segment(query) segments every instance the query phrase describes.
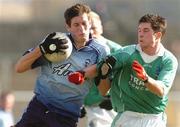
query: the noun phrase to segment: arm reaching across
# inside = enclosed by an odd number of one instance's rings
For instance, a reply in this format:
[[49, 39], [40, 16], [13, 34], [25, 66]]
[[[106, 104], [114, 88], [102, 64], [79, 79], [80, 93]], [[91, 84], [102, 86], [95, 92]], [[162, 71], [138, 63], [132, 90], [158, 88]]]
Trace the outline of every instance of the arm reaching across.
[[103, 60], [101, 61], [99, 67], [100, 68], [97, 72], [97, 66], [96, 64], [88, 67], [83, 70], [77, 71], [70, 74], [69, 73], [68, 80], [71, 82], [77, 85], [82, 84], [84, 81], [86, 77], [88, 79], [96, 77], [98, 72], [98, 76], [102, 79], [106, 79], [107, 78], [109, 73], [110, 73], [112, 69], [115, 64], [116, 60], [113, 56], [108, 56]]

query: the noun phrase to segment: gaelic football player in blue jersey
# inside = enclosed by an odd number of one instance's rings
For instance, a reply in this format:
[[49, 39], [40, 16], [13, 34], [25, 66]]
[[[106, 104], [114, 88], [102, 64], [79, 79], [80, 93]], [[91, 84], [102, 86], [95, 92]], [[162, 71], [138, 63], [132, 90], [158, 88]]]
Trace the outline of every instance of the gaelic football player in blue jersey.
[[[52, 33], [47, 36], [38, 46], [33, 49], [28, 51], [17, 63], [15, 68], [17, 73], [21, 73], [26, 71], [37, 67], [41, 67], [40, 75], [37, 77], [35, 89], [34, 91], [35, 95], [29, 104], [27, 108], [19, 122], [14, 127], [76, 127], [78, 119], [80, 115], [80, 107], [82, 106], [84, 98], [88, 92], [94, 81], [90, 79], [85, 81], [83, 85], [74, 85], [68, 81], [68, 74], [76, 70], [80, 70], [93, 64], [96, 64], [101, 58], [106, 56], [109, 52], [105, 50], [106, 48], [98, 43], [94, 40], [89, 38], [90, 28], [89, 13], [91, 10], [89, 6], [82, 4], [76, 4], [65, 11], [64, 15], [67, 29], [70, 32], [66, 34], [71, 40], [73, 45], [73, 49], [70, 57], [64, 61], [54, 63], [47, 60], [43, 57], [44, 52], [53, 53], [53, 51], [48, 47], [50, 43], [54, 44], [58, 47], [57, 51], [63, 52], [63, 49], [69, 48], [65, 45], [67, 40], [63, 39], [55, 39], [56, 33]], [[106, 80], [101, 80], [100, 84], [106, 83]], [[78, 80], [77, 84], [82, 82], [84, 80]]]
[[[84, 77], [91, 77], [98, 75], [102, 77], [102, 79], [107, 77], [111, 73], [115, 74], [111, 84], [111, 95], [112, 103], [114, 110], [118, 112], [118, 114], [114, 120], [111, 126], [116, 127], [166, 127], [166, 118], [165, 109], [167, 105], [168, 99], [168, 94], [171, 87], [173, 83], [176, 73], [178, 64], [175, 56], [162, 45], [162, 39], [166, 31], [167, 21], [162, 16], [150, 14], [146, 14], [140, 18], [138, 26], [138, 44], [128, 46], [124, 47], [119, 51], [108, 56], [100, 62], [98, 62], [97, 66], [94, 65], [88, 68], [84, 69]], [[69, 76], [74, 78], [79, 74], [75, 73], [71, 73]]]

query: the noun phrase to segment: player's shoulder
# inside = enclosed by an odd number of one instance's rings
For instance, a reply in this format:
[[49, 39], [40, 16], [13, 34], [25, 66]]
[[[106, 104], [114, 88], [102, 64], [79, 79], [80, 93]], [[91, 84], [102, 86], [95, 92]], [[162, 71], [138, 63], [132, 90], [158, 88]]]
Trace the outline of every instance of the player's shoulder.
[[173, 53], [166, 49], [164, 51], [163, 60], [165, 61], [169, 61], [175, 64], [178, 64], [177, 58], [176, 57]]
[[90, 46], [101, 52], [104, 51], [102, 52], [107, 52], [109, 55], [110, 51], [110, 48], [104, 43], [97, 42], [99, 41], [95, 39], [91, 39], [91, 41]]
[[171, 58], [176, 59], [175, 55], [170, 51], [168, 49], [164, 49], [164, 57], [169, 58]]
[[136, 46], [138, 45], [132, 44], [131, 45], [127, 45], [122, 47], [121, 50], [122, 48], [122, 52], [125, 52], [131, 55], [132, 54], [136, 51]]

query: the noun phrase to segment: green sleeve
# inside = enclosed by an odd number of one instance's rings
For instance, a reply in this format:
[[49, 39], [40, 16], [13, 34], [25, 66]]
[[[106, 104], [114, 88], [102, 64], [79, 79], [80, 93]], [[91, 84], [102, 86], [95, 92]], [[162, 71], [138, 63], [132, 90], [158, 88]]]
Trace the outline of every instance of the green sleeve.
[[177, 59], [174, 57], [172, 56], [168, 58], [169, 59], [164, 60], [162, 69], [158, 77], [158, 80], [163, 82], [164, 86], [165, 86], [164, 89], [166, 95], [169, 91], [171, 87], [175, 77], [178, 65]]
[[90, 90], [88, 94], [87, 94], [84, 100], [84, 105], [87, 106], [98, 105], [103, 99], [103, 97], [100, 93], [98, 89], [95, 84], [90, 88]]
[[[115, 52], [110, 54], [109, 56], [113, 56], [116, 60], [116, 62], [113, 68], [113, 70], [115, 70], [121, 68], [122, 68], [122, 66], [126, 64], [127, 60], [130, 58], [130, 54], [127, 52], [121, 49], [120, 49]], [[100, 70], [100, 69], [103, 63], [104, 63], [104, 59], [101, 60], [101, 61], [97, 63], [97, 71], [99, 74]]]
[[107, 43], [106, 43], [110, 49], [110, 52], [113, 53], [122, 48], [121, 45], [120, 45], [117, 43], [110, 40], [107, 40]]

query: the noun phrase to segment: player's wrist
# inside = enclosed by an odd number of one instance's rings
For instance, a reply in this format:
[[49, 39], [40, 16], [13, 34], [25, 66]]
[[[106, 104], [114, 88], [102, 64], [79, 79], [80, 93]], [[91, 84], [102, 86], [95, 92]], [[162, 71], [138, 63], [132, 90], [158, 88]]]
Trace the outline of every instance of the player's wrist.
[[85, 71], [81, 70], [76, 71], [80, 73], [81, 73], [84, 78], [85, 76]]
[[47, 53], [46, 52], [42, 44], [40, 44], [38, 45], [41, 53], [43, 54]]
[[148, 83], [149, 79], [149, 77], [150, 76], [146, 75], [144, 80], [143, 81], [144, 83]]

